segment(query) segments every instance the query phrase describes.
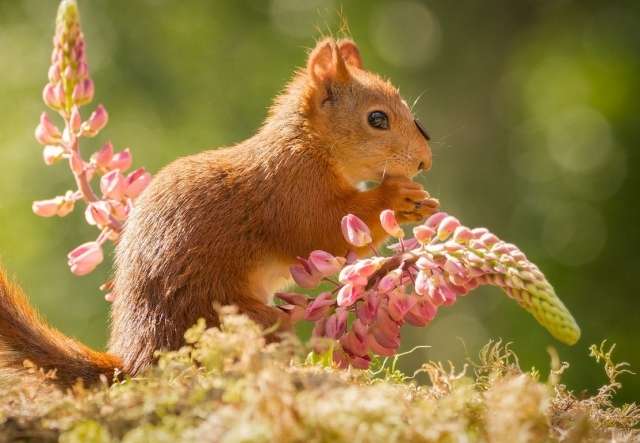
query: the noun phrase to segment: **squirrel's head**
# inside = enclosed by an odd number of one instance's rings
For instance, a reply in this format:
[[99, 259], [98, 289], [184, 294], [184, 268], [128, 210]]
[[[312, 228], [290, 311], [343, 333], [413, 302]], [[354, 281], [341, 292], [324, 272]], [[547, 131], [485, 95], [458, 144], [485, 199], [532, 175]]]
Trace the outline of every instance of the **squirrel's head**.
[[431, 166], [431, 152], [427, 133], [416, 119], [396, 88], [376, 74], [364, 70], [362, 60], [356, 44], [350, 39], [335, 40], [328, 37], [320, 41], [309, 55], [306, 70], [306, 82], [301, 112], [305, 115], [309, 131], [328, 150], [341, 172], [354, 184], [363, 181], [379, 181], [386, 175], [401, 175], [412, 177], [422, 170], [428, 170]]

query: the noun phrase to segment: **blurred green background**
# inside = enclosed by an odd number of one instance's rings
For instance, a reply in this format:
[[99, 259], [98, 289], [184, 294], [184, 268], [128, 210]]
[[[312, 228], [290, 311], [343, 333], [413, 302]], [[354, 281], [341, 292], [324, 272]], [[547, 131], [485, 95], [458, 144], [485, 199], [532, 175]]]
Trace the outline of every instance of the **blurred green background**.
[[[111, 122], [98, 141], [83, 146], [91, 150], [107, 137], [119, 148], [131, 146], [135, 165], [143, 165], [154, 172], [175, 158], [215, 146], [229, 145], [251, 135], [264, 119], [266, 107], [305, 58], [305, 52], [322, 31], [339, 29], [341, 10], [369, 68], [393, 80], [410, 103], [421, 95], [415, 110], [433, 137], [434, 167], [423, 180], [432, 194], [440, 198], [444, 209], [460, 217], [468, 226], [486, 225], [502, 237], [519, 245], [545, 272], [583, 329], [583, 339], [572, 348], [554, 341], [527, 313], [495, 289], [482, 288], [450, 309], [444, 309], [429, 328], [404, 330], [404, 348], [423, 343], [433, 346], [403, 359], [404, 369], [411, 370], [427, 358], [461, 361], [493, 337], [511, 341], [524, 366], [548, 370], [547, 346], [554, 346], [571, 366], [564, 379], [574, 391], [593, 391], [605, 381], [602, 369], [588, 357], [587, 345], [606, 339], [619, 345], [615, 355], [640, 370], [639, 215], [638, 147], [640, 143], [640, 2], [634, 1], [364, 1], [315, 0], [223, 1], [114, 0], [101, 2], [79, 1], [91, 69], [97, 88], [96, 99], [110, 110]], [[57, 1], [0, 0], [0, 254], [6, 267], [19, 279], [34, 303], [53, 325], [93, 346], [103, 347], [107, 336], [109, 307], [96, 287], [108, 277], [110, 262], [88, 277], [74, 278], [67, 269], [65, 252], [96, 235], [79, 210], [65, 219], [41, 219], [31, 214], [31, 201], [61, 194], [72, 185], [66, 166], [45, 167], [32, 133], [43, 108], [40, 97], [46, 78]], [[640, 398], [640, 376], [625, 376], [619, 402]]]

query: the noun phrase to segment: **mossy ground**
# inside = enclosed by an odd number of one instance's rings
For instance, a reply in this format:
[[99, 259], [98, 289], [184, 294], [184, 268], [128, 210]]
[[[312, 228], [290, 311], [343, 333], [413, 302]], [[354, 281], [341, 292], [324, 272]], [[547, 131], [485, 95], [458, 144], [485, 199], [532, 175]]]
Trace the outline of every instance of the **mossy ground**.
[[601, 348], [592, 348], [593, 357], [603, 362], [610, 381], [593, 396], [578, 398], [559, 382], [565, 366], [552, 357], [552, 373], [544, 381], [539, 373], [521, 371], [516, 356], [506, 347], [497, 342], [487, 345], [477, 360], [459, 369], [432, 362], [426, 363], [418, 370], [428, 375], [430, 383], [423, 385], [394, 369], [393, 361], [378, 362], [376, 371], [335, 370], [324, 364], [322, 356], [308, 359], [309, 349], [292, 337], [282, 343], [265, 345], [262, 331], [244, 317], [227, 313], [221, 330], [197, 325], [186, 334], [189, 345], [178, 351], [162, 354], [157, 365], [142, 376], [116, 383], [87, 389], [79, 386], [65, 393], [40, 380], [42, 375], [33, 369], [30, 377], [6, 375], [0, 382], [0, 441], [123, 442], [415, 442], [449, 442], [640, 441], [640, 411], [636, 405], [614, 406], [612, 397], [620, 386], [616, 378], [624, 368], [611, 362], [610, 353]]

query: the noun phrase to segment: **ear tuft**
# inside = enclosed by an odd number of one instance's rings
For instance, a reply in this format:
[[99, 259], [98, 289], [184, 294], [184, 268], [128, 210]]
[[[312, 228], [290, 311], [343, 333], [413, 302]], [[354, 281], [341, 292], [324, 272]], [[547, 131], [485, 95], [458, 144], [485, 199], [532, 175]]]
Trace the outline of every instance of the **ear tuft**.
[[359, 50], [356, 44], [353, 40], [349, 39], [341, 39], [338, 43], [339, 52], [346, 64], [353, 66], [359, 69], [363, 68], [362, 58], [361, 58]]
[[309, 56], [307, 64], [307, 70], [312, 80], [317, 84], [325, 83], [333, 81], [345, 81], [348, 77], [348, 73], [346, 67], [335, 40], [327, 38], [318, 42], [316, 46], [312, 51]]

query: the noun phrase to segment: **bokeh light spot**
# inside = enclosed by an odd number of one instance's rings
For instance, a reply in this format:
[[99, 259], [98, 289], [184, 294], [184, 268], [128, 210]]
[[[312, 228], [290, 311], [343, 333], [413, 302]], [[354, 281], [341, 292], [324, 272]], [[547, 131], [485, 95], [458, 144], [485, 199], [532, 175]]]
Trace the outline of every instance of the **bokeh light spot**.
[[374, 13], [371, 26], [373, 42], [379, 54], [388, 62], [397, 66], [410, 67], [418, 67], [431, 61], [438, 55], [441, 41], [441, 29], [438, 20], [425, 5], [413, 1], [383, 2]]
[[577, 203], [559, 203], [549, 207], [543, 224], [542, 235], [542, 242], [548, 253], [557, 261], [568, 266], [580, 266], [595, 260], [602, 250], [606, 242], [607, 230], [605, 222], [601, 214], [589, 205]]
[[303, 38], [315, 35], [321, 22], [322, 13], [332, 9], [333, 5], [333, 0], [307, 0], [303, 1], [293, 0], [272, 0], [270, 7], [270, 13], [273, 25], [281, 33], [294, 37]]
[[567, 171], [574, 172], [589, 172], [599, 167], [607, 161], [612, 149], [613, 142], [609, 123], [604, 116], [592, 108], [584, 107], [574, 107], [556, 115], [547, 121], [548, 125], [547, 132], [547, 146], [551, 156], [557, 164]]

